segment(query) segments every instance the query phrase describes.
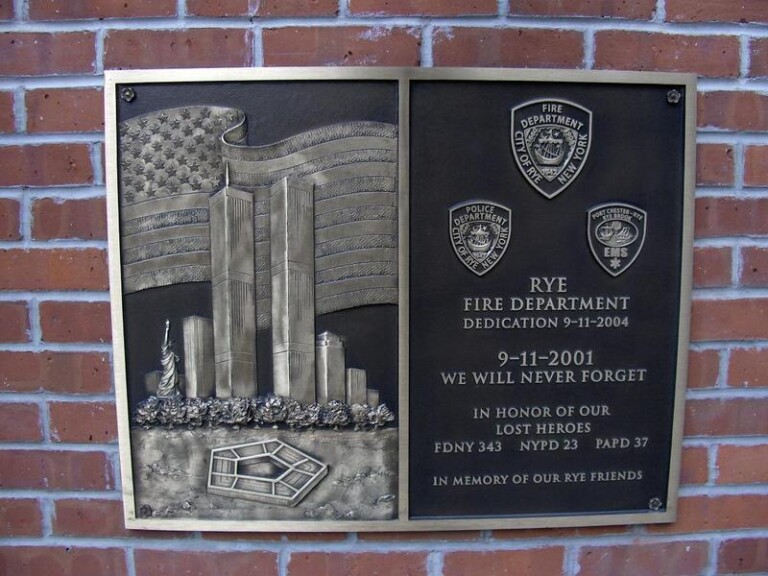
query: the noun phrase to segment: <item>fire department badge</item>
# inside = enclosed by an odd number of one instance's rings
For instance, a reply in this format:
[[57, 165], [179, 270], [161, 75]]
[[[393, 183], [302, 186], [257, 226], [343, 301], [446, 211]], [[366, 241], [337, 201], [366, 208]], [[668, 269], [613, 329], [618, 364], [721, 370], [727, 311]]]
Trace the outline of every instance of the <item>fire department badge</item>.
[[644, 243], [646, 232], [647, 215], [646, 211], [631, 205], [622, 203], [611, 203], [595, 206], [588, 211], [587, 224], [588, 241], [592, 254], [600, 266], [611, 275], [616, 277], [628, 269], [635, 261], [639, 255]]
[[478, 276], [482, 276], [491, 270], [498, 262], [506, 251], [510, 236], [511, 210], [501, 205], [488, 201], [467, 201], [453, 206], [449, 212], [449, 227], [451, 243], [458, 258], [467, 268]]
[[571, 102], [554, 99], [545, 99], [527, 102], [512, 109], [512, 124], [511, 129], [512, 149], [517, 165], [527, 180], [534, 188], [548, 199], [552, 199], [570, 185], [582, 170], [590, 149], [591, 141], [592, 115], [590, 110]]

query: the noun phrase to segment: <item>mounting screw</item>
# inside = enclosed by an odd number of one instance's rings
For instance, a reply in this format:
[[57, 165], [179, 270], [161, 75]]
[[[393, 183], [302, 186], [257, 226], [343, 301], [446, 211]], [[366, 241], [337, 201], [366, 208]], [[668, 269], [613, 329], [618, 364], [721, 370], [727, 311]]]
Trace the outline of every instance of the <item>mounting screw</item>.
[[120, 90], [120, 98], [125, 101], [131, 103], [136, 97], [136, 93], [134, 89], [130, 87], [125, 87]]
[[648, 505], [649, 509], [653, 511], [657, 511], [661, 509], [663, 504], [661, 499], [657, 497], [656, 497], [649, 499], [649, 503]]
[[667, 92], [667, 99], [668, 103], [675, 105], [679, 103], [682, 97], [681, 92], [675, 89], [672, 89]]

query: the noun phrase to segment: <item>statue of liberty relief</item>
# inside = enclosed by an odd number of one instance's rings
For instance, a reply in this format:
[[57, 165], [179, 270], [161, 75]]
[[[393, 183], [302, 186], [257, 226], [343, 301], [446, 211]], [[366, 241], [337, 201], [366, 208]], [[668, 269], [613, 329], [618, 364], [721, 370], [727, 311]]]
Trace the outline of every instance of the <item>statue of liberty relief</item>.
[[157, 392], [158, 398], [167, 398], [179, 396], [180, 394], [178, 387], [179, 378], [177, 370], [178, 356], [172, 351], [173, 342], [169, 337], [170, 320], [166, 318], [165, 327], [165, 333], [161, 351], [161, 357], [162, 373]]

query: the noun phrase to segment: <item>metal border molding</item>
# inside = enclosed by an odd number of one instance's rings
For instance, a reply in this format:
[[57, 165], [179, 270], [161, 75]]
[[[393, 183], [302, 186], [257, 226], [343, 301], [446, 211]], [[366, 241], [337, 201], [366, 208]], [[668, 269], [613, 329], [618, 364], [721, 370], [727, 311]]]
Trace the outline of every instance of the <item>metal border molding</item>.
[[106, 71], [105, 78], [107, 192], [113, 355], [125, 521], [127, 528], [157, 530], [266, 531], [427, 531], [588, 526], [671, 522], [676, 518], [689, 338], [695, 172], [696, 78], [690, 74], [542, 70], [367, 68], [264, 68]]

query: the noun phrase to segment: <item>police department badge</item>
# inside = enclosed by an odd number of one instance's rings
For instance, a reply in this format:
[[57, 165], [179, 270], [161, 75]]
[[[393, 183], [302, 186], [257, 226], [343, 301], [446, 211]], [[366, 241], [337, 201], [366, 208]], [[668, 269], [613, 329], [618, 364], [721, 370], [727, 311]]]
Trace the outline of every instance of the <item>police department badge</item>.
[[513, 153], [518, 167], [532, 186], [548, 199], [552, 199], [570, 185], [582, 170], [590, 149], [591, 141], [592, 113], [588, 109], [568, 101], [553, 99], [544, 99], [527, 102], [512, 109], [512, 122], [511, 133]]
[[506, 251], [510, 236], [511, 210], [499, 204], [488, 201], [467, 201], [453, 206], [449, 212], [449, 226], [451, 243], [458, 258], [467, 268], [478, 276], [482, 276], [491, 270], [498, 262]]
[[602, 268], [612, 276], [617, 277], [631, 266], [637, 258], [643, 246], [646, 234], [647, 212], [632, 205], [620, 203], [611, 203], [595, 206], [588, 211], [587, 226], [588, 242], [593, 255]]

